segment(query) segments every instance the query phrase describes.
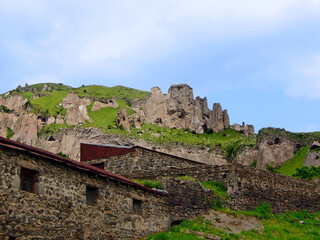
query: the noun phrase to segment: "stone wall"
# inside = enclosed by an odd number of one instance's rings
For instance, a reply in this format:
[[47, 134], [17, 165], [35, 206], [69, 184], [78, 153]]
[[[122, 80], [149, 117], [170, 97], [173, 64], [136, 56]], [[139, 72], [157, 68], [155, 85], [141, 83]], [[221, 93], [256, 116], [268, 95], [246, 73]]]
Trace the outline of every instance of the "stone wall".
[[[19, 239], [136, 239], [167, 228], [170, 224], [168, 197], [141, 189], [131, 185], [85, 172], [75, 167], [30, 154], [25, 151], [15, 150], [0, 146], [0, 239], [5, 239], [9, 236]], [[35, 193], [20, 190], [20, 175], [21, 167], [36, 171]], [[98, 188], [98, 196], [93, 206], [86, 204], [86, 186]], [[140, 202], [141, 210], [138, 214], [133, 211], [134, 201]]]
[[197, 166], [204, 166], [205, 164], [198, 162], [159, 152], [144, 148], [140, 147], [135, 147], [135, 152], [128, 153], [123, 155], [113, 156], [107, 158], [88, 161], [85, 163], [92, 165], [98, 165], [102, 163], [104, 164], [104, 169], [111, 172], [124, 176], [130, 175], [132, 173], [138, 171], [143, 171], [147, 172], [150, 171], [167, 170], [180, 168], [180, 169]]
[[299, 211], [305, 209], [312, 212], [320, 210], [320, 185], [313, 181], [306, 180], [285, 176], [267, 171], [236, 164], [221, 166], [199, 166], [180, 169], [161, 169], [149, 171], [141, 170], [137, 170], [126, 174], [125, 177], [152, 179], [160, 180], [167, 177], [192, 176], [198, 181], [215, 181], [224, 183], [228, 191], [229, 199], [226, 204], [234, 209], [249, 210], [264, 202], [269, 202], [272, 207], [273, 212], [281, 213], [288, 210]]
[[198, 182], [171, 177], [167, 178], [162, 178], [161, 182], [163, 187], [170, 194], [169, 203], [171, 215], [171, 220], [173, 223], [176, 222], [206, 213], [210, 207], [212, 200], [216, 200], [217, 198], [215, 195], [213, 190], [209, 190], [202, 187], [202, 185]]

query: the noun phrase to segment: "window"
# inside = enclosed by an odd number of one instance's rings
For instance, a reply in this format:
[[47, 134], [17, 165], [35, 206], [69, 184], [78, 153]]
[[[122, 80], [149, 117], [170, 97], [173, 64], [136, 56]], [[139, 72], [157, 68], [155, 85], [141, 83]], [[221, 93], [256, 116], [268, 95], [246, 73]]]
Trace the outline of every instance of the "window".
[[133, 214], [137, 214], [141, 215], [142, 213], [142, 201], [137, 199], [133, 199]]
[[35, 185], [36, 173], [38, 172], [29, 169], [23, 168], [21, 168], [20, 179], [20, 189], [26, 191], [33, 193], [35, 192]]
[[95, 204], [98, 197], [98, 188], [89, 186], [87, 186], [86, 189], [86, 202], [88, 205], [92, 205], [93, 206]]

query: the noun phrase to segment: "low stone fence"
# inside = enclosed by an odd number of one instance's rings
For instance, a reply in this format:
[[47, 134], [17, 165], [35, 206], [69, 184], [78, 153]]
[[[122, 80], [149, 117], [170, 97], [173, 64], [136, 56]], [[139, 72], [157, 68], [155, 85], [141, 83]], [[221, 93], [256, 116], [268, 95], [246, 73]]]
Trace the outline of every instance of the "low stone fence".
[[136, 178], [157, 179], [162, 179], [166, 177], [190, 176], [194, 177], [197, 181], [215, 181], [223, 183], [226, 186], [229, 197], [228, 205], [236, 209], [249, 210], [264, 202], [268, 202], [272, 207], [273, 212], [280, 213], [288, 210], [293, 211], [307, 210], [312, 212], [316, 211], [320, 211], [320, 185], [314, 181], [300, 179], [292, 177], [286, 176], [271, 172], [237, 164], [231, 164], [224, 166], [201, 166], [185, 168], [175, 168], [153, 171], [135, 171], [131, 173], [126, 173], [126, 177]]

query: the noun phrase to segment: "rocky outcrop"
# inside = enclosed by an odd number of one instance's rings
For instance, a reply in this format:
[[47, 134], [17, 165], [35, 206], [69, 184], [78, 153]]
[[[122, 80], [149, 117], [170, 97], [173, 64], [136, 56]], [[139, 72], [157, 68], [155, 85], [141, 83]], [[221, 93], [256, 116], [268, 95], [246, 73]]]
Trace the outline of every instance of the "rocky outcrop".
[[130, 122], [132, 121], [131, 117], [130, 119], [127, 113], [127, 109], [125, 107], [121, 107], [118, 113], [117, 114], [117, 122], [118, 124], [123, 126], [123, 127], [126, 131], [130, 131]]
[[90, 99], [86, 98], [82, 98], [77, 95], [77, 93], [70, 93], [63, 99], [62, 104], [63, 108], [67, 109], [66, 118], [65, 116], [66, 124], [71, 125], [75, 125], [84, 124], [86, 120], [90, 120], [89, 116], [88, 115], [87, 108], [91, 103]]
[[51, 91], [52, 90], [51, 87], [46, 84], [44, 84], [44, 86], [41, 91], [43, 92], [46, 91]]
[[267, 165], [273, 166], [273, 167], [277, 168], [283, 163], [290, 159], [294, 156], [295, 149], [295, 145], [289, 140], [285, 138], [276, 137], [272, 139], [265, 139], [264, 141], [257, 143], [258, 151], [257, 168], [261, 169], [265, 169]]
[[102, 108], [106, 107], [110, 107], [117, 108], [118, 106], [118, 104], [115, 98], [110, 99], [106, 100], [106, 102], [95, 101], [92, 108], [91, 109], [92, 111], [96, 111]]
[[41, 136], [36, 145], [38, 147], [50, 151], [54, 153], [61, 152], [68, 154], [71, 159], [80, 160], [80, 143], [83, 142], [87, 143], [104, 144], [119, 145], [128, 146], [137, 145], [158, 151], [185, 158], [213, 165], [223, 165], [228, 163], [224, 155], [224, 153], [216, 149], [202, 146], [197, 146], [189, 147], [181, 145], [159, 146], [147, 142], [142, 139], [130, 138], [118, 135], [113, 135], [107, 134], [100, 129], [92, 128], [77, 128], [73, 129], [67, 129], [49, 136]]
[[217, 103], [214, 104], [213, 111], [209, 111], [207, 103], [207, 99], [198, 97], [195, 100], [193, 96], [193, 91], [191, 87], [185, 84], [178, 85], [172, 85], [169, 89], [167, 95], [162, 94], [162, 91], [157, 87], [152, 88], [148, 99], [147, 97], [142, 105], [146, 122], [154, 124], [159, 124], [160, 126], [174, 128], [187, 128], [198, 133], [203, 133], [206, 128], [211, 128], [216, 132], [229, 128], [229, 117], [226, 110], [222, 111], [221, 105]]
[[232, 127], [234, 129], [238, 131], [246, 136], [250, 137], [254, 136], [254, 126], [252, 125], [247, 125], [243, 122], [241, 126], [239, 124], [235, 123]]
[[21, 112], [19, 116], [15, 114], [11, 113], [4, 113], [0, 112], [0, 135], [6, 138], [8, 129], [9, 128], [13, 131], [13, 135], [11, 139], [14, 140], [31, 145], [35, 144], [38, 138], [37, 135], [38, 131], [40, 131], [42, 127], [42, 122], [40, 118], [39, 120], [35, 114], [29, 113]]
[[316, 142], [315, 140], [309, 149], [307, 154], [303, 165], [306, 166], [310, 167], [311, 166], [319, 167], [320, 165], [320, 144], [317, 140]]
[[0, 97], [0, 105], [6, 106], [8, 109], [17, 111], [19, 112], [23, 110], [23, 105], [28, 101], [20, 94], [12, 94], [12, 95], [6, 98]]
[[235, 157], [235, 158], [234, 162], [238, 163], [242, 165], [248, 166], [252, 164], [255, 161], [257, 161], [259, 155], [259, 151], [255, 148], [249, 148], [247, 147], [239, 151]]

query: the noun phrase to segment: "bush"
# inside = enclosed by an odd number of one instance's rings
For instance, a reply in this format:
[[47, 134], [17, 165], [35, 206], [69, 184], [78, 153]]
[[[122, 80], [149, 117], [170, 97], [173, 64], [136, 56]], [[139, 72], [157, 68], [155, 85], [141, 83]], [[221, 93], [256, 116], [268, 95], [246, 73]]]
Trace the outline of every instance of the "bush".
[[57, 155], [58, 155], [65, 158], [69, 158], [69, 155], [65, 154], [61, 152], [58, 152]]
[[209, 128], [205, 130], [205, 133], [210, 134], [214, 133], [213, 132], [213, 129]]
[[10, 109], [3, 105], [0, 105], [0, 110], [1, 112], [10, 113], [14, 111]]
[[271, 205], [267, 202], [266, 202], [262, 203], [263, 204], [257, 206], [254, 210], [258, 215], [258, 217], [267, 218], [269, 218], [271, 216], [272, 212]]
[[160, 182], [158, 181], [149, 180], [145, 179], [135, 179], [131, 180], [137, 183], [145, 186], [146, 187], [159, 189], [163, 189], [163, 188]]
[[6, 137], [7, 139], [11, 139], [13, 137], [14, 133], [14, 131], [9, 127], [7, 127], [7, 133]]
[[314, 177], [320, 177], [320, 167], [311, 166], [311, 167], [304, 166], [300, 168], [298, 168], [296, 169], [296, 173], [292, 175], [295, 177], [298, 177], [303, 179], [307, 179], [309, 180], [313, 178]]
[[224, 184], [219, 182], [207, 181], [205, 182], [201, 182], [201, 184], [204, 188], [209, 189], [215, 190], [214, 191], [215, 195], [216, 195], [223, 198], [228, 198], [227, 191], [227, 190]]
[[257, 165], [257, 161], [255, 159], [250, 165], [250, 167], [256, 167]]
[[267, 163], [266, 168], [267, 170], [271, 172], [276, 172], [276, 169], [272, 166], [268, 164]]
[[216, 197], [218, 198], [214, 200], [211, 200], [211, 205], [210, 207], [215, 210], [219, 210], [224, 209], [224, 204], [221, 198], [220, 197]]

